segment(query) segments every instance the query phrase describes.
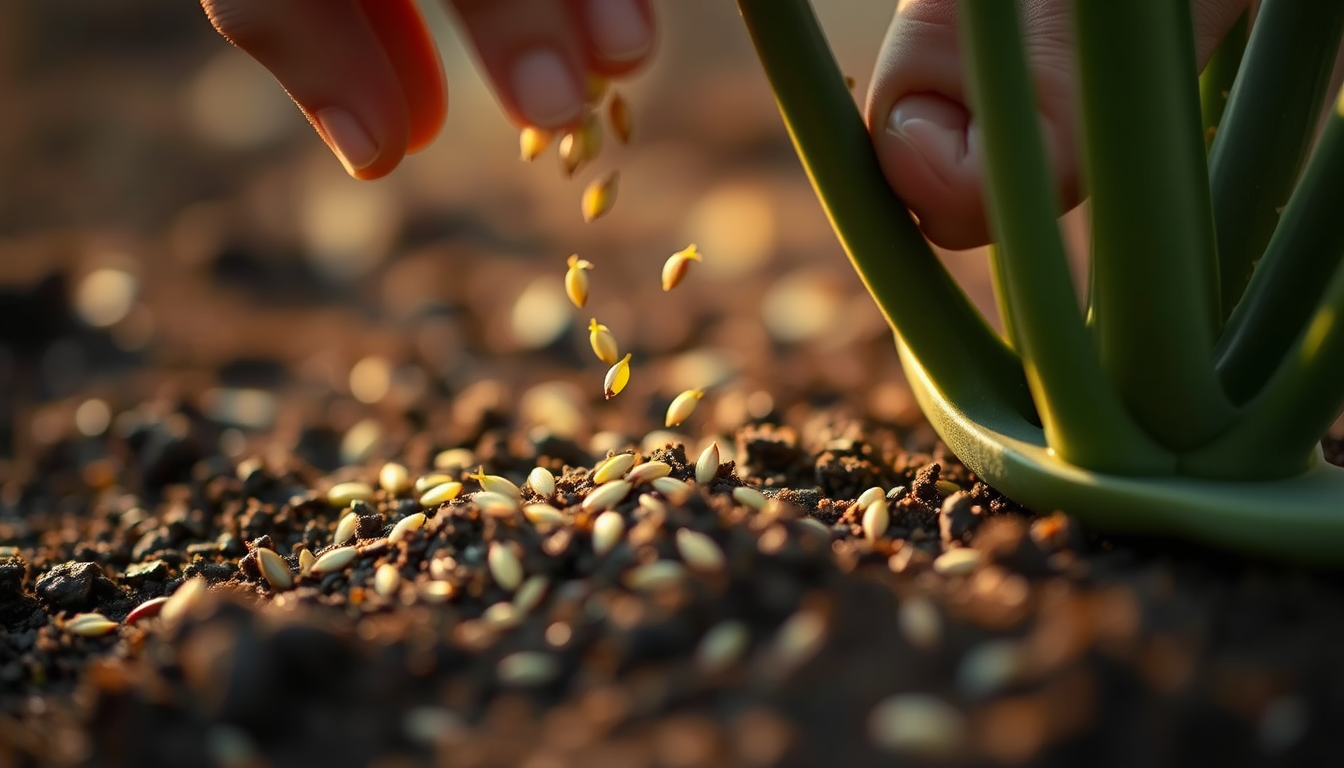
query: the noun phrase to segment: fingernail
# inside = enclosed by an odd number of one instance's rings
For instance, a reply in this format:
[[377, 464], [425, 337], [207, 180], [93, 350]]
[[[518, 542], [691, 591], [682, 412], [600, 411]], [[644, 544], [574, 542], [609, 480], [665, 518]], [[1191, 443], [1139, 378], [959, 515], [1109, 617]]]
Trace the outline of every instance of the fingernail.
[[512, 74], [515, 97], [524, 116], [530, 123], [539, 127], [555, 127], [576, 120], [583, 107], [583, 97], [571, 71], [557, 52], [548, 48], [539, 48], [523, 55], [514, 64]]
[[966, 131], [969, 117], [963, 107], [943, 97], [930, 94], [913, 94], [902, 99], [895, 105], [889, 115], [886, 128], [887, 132], [905, 140], [916, 150], [931, 160], [937, 159], [955, 163], [961, 160], [966, 154]]
[[588, 0], [588, 20], [593, 42], [604, 58], [613, 62], [624, 62], [639, 58], [649, 50], [652, 39], [650, 27], [647, 19], [633, 0]]
[[379, 152], [378, 146], [359, 122], [350, 112], [338, 107], [329, 107], [316, 112], [316, 120], [326, 137], [330, 147], [350, 175], [371, 165], [377, 159]]

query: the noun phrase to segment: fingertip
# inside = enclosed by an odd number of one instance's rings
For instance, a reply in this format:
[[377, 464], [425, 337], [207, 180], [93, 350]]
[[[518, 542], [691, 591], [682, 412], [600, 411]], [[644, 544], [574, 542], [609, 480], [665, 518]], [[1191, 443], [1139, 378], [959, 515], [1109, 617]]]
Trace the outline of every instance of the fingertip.
[[628, 73], [642, 64], [651, 54], [655, 41], [653, 13], [647, 0], [580, 0], [579, 14], [588, 42], [590, 67], [605, 75], [616, 76]]

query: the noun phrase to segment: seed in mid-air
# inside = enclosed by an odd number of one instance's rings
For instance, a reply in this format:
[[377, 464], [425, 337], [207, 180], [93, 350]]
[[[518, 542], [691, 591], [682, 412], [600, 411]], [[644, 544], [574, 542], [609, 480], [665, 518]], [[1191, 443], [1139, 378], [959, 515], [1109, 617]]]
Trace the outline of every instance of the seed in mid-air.
[[594, 265], [590, 262], [575, 255], [571, 255], [567, 261], [568, 270], [565, 276], [565, 290], [572, 303], [577, 307], [581, 308], [585, 305], [588, 296], [589, 280], [587, 271], [592, 269]]
[[665, 426], [669, 428], [679, 425], [692, 415], [699, 401], [705, 395], [701, 389], [691, 389], [680, 393], [670, 404], [666, 414]]
[[705, 485], [711, 482], [717, 475], [720, 464], [720, 453], [716, 440], [703, 450], [697, 461], [695, 471], [695, 479], [698, 484]]
[[581, 212], [585, 223], [590, 223], [607, 213], [614, 204], [617, 193], [619, 177], [619, 172], [613, 171], [593, 180], [586, 186], [581, 199]]
[[544, 152], [551, 142], [552, 136], [550, 132], [531, 126], [522, 128], [519, 139], [520, 145], [520, 155], [522, 160], [529, 162], [534, 160]]
[[410, 515], [397, 522], [390, 533], [387, 538], [388, 542], [394, 544], [404, 540], [413, 532], [422, 527], [426, 520], [426, 515], [421, 512], [417, 512]]
[[618, 93], [614, 93], [608, 107], [608, 117], [613, 133], [622, 144], [629, 144], [632, 132], [632, 120], [630, 111], [627, 101]]
[[342, 570], [355, 560], [358, 553], [357, 548], [350, 546], [329, 550], [317, 559], [310, 569], [311, 574], [321, 575]]
[[682, 281], [687, 271], [690, 261], [703, 261], [702, 255], [698, 251], [695, 244], [691, 244], [686, 248], [675, 253], [666, 260], [662, 272], [662, 285], [664, 291], [670, 291]]
[[581, 127], [562, 136], [558, 146], [558, 151], [562, 169], [567, 177], [572, 177], [583, 165], [597, 157], [601, 149], [602, 143], [601, 125], [591, 113]]
[[604, 383], [604, 395], [607, 400], [620, 393], [628, 383], [630, 375], [629, 361], [632, 357], [631, 353], [627, 353], [624, 357], [610, 368], [606, 375]]
[[590, 344], [597, 358], [608, 365], [614, 365], [619, 358], [618, 345], [608, 326], [597, 322], [595, 318], [591, 318], [589, 327], [590, 335]]
[[351, 539], [355, 537], [359, 520], [358, 515], [352, 511], [343, 516], [338, 523], [333, 539], [333, 543], [338, 544], [343, 544]]

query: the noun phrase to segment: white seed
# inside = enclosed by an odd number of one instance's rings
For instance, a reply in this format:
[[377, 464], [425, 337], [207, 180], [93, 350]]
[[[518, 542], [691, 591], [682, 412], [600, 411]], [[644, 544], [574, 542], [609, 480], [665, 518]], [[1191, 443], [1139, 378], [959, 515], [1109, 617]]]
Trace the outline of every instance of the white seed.
[[576, 307], [581, 308], [585, 305], [588, 296], [589, 280], [587, 272], [595, 266], [590, 262], [579, 258], [575, 255], [571, 255], [568, 260], [568, 269], [566, 273], [564, 282], [566, 292], [571, 301]]
[[560, 510], [548, 504], [528, 504], [522, 510], [524, 517], [536, 526], [556, 526], [562, 524], [565, 518]]
[[309, 549], [302, 549], [299, 554], [299, 558], [300, 574], [304, 576], [309, 574], [313, 565], [316, 561], [316, 557]]
[[681, 480], [669, 476], [655, 479], [651, 481], [652, 488], [660, 493], [670, 501], [676, 504], [683, 502], [691, 492], [691, 487]]
[[776, 634], [773, 646], [774, 654], [779, 663], [788, 666], [797, 666], [813, 656], [824, 644], [826, 632], [826, 621], [817, 611], [803, 609], [796, 612], [785, 621]]
[[544, 598], [549, 587], [549, 579], [543, 575], [534, 575], [526, 580], [517, 591], [514, 597], [513, 605], [520, 617], [534, 610]]
[[912, 596], [901, 602], [898, 611], [898, 624], [903, 635], [912, 646], [924, 650], [929, 650], [937, 646], [941, 638], [943, 623], [939, 612], [931, 599], [921, 596]]
[[410, 489], [410, 473], [404, 465], [393, 462], [388, 462], [379, 471], [379, 485], [386, 492], [393, 495], [399, 495]]
[[319, 557], [310, 569], [311, 574], [320, 575], [342, 570], [355, 560], [358, 552], [355, 547], [348, 546], [330, 550]]
[[723, 550], [714, 539], [703, 533], [684, 528], [677, 530], [675, 539], [678, 552], [687, 565], [694, 570], [705, 572], [717, 572], [724, 568], [726, 560]]
[[417, 512], [407, 516], [396, 523], [388, 536], [388, 542], [394, 544], [405, 540], [412, 533], [422, 527], [426, 520], [426, 514]]
[[604, 399], [609, 399], [620, 393], [628, 383], [630, 376], [630, 362], [632, 354], [628, 353], [609, 369], [604, 380]]
[[608, 510], [599, 515], [594, 521], [593, 526], [592, 544], [595, 555], [602, 556], [611, 551], [620, 541], [624, 535], [625, 527], [624, 519], [620, 513]]
[[399, 570], [393, 565], [389, 563], [384, 563], [375, 571], [374, 582], [374, 590], [379, 596], [387, 597], [395, 593], [400, 585], [402, 579]]
[[750, 635], [746, 626], [741, 622], [729, 620], [721, 623], [711, 628], [700, 641], [695, 652], [695, 662], [700, 671], [707, 675], [714, 675], [730, 667], [740, 659], [750, 640]]
[[341, 508], [348, 507], [355, 501], [371, 501], [374, 496], [374, 488], [367, 483], [361, 482], [347, 482], [334, 485], [327, 493], [327, 500], [332, 506]]
[[517, 625], [522, 620], [511, 602], [499, 602], [490, 606], [483, 612], [481, 619], [485, 624], [497, 629], [507, 629]]
[[436, 470], [448, 471], [463, 470], [476, 463], [474, 452], [467, 448], [452, 448], [440, 452], [434, 457], [433, 465]]
[[260, 571], [273, 590], [278, 591], [288, 590], [293, 587], [293, 575], [284, 559], [271, 549], [262, 547], [255, 550]]
[[500, 660], [497, 667], [497, 674], [501, 683], [512, 686], [526, 687], [546, 684], [556, 678], [560, 670], [557, 660], [548, 653], [525, 651], [511, 654]]
[[116, 630], [119, 624], [98, 613], [78, 613], [65, 623], [65, 629], [74, 634], [86, 637], [99, 637]]
[[951, 576], [968, 574], [972, 572], [978, 567], [981, 557], [979, 551], [971, 548], [957, 548], [945, 552], [933, 561], [933, 570], [942, 575]]
[[966, 741], [964, 718], [958, 710], [938, 698], [924, 694], [902, 694], [880, 701], [869, 714], [867, 728], [869, 739], [879, 748], [891, 751], [934, 757], [948, 756], [957, 752]]
[[491, 542], [488, 554], [488, 565], [493, 579], [502, 588], [508, 591], [514, 591], [521, 585], [524, 575], [523, 566], [511, 548], [499, 542]]
[[635, 467], [626, 475], [626, 479], [633, 484], [637, 484], [668, 476], [672, 468], [664, 462], [655, 460], [646, 462]]
[[680, 562], [666, 560], [661, 560], [636, 567], [625, 574], [624, 581], [627, 587], [636, 590], [653, 590], [680, 583], [685, 578], [685, 568]]
[[454, 481], [448, 481], [432, 487], [421, 495], [419, 499], [420, 505], [425, 508], [432, 508], [437, 507], [454, 499], [458, 496], [462, 488], [462, 483]]
[[861, 524], [864, 536], [869, 542], [875, 542], [885, 535], [890, 523], [890, 516], [885, 497], [880, 496], [869, 504], [863, 514]]
[[696, 464], [695, 477], [697, 484], [706, 485], [713, 481], [718, 472], [720, 464], [720, 453], [716, 440], [701, 452]]
[[624, 480], [614, 480], [598, 487], [591, 491], [582, 503], [582, 509], [588, 512], [600, 512], [611, 509], [624, 500], [632, 488], [632, 484]]
[[880, 499], [885, 501], [886, 497], [886, 492], [880, 487], [874, 486], [864, 491], [858, 498], [855, 504], [859, 510], [865, 510], [875, 501]]
[[511, 496], [491, 491], [480, 491], [472, 495], [472, 500], [480, 510], [482, 514], [492, 517], [504, 519], [513, 517], [519, 510], [519, 503], [517, 499]]
[[636, 456], [631, 453], [622, 453], [610, 457], [602, 461], [594, 468], [592, 480], [595, 484], [600, 485], [614, 480], [623, 479], [634, 464]]
[[343, 544], [355, 537], [358, 525], [358, 515], [352, 511], [343, 516], [338, 523], [333, 538], [333, 543], [338, 545]]
[[207, 581], [202, 577], [195, 577], [185, 581], [172, 595], [160, 611], [160, 615], [165, 626], [171, 627], [196, 608], [204, 599], [208, 590]]
[[759, 511], [763, 510], [769, 502], [768, 498], [759, 491], [753, 488], [745, 486], [741, 486], [733, 489], [732, 496], [737, 502], [754, 510]]
[[670, 403], [665, 416], [665, 427], [670, 428], [679, 425], [691, 416], [700, 400], [705, 395], [701, 389], [691, 389], [682, 392]]
[[969, 698], [980, 698], [994, 694], [1011, 684], [1024, 668], [1024, 655], [1018, 643], [1008, 640], [994, 640], [982, 643], [969, 651], [959, 664], [956, 677], [959, 689]]
[[687, 248], [675, 253], [666, 260], [662, 272], [662, 286], [664, 291], [670, 291], [680, 283], [684, 277], [691, 261], [703, 261], [702, 256], [698, 251], [695, 244], [690, 244]]
[[545, 467], [537, 466], [528, 474], [527, 483], [536, 494], [543, 498], [550, 498], [555, 495], [556, 490], [555, 479], [552, 473]]

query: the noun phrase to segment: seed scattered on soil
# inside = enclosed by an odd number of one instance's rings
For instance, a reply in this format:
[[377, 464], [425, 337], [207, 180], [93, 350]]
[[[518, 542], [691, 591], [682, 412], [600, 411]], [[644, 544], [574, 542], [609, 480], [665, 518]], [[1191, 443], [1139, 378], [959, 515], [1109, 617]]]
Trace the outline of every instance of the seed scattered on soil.
[[158, 616], [162, 609], [169, 599], [168, 597], [158, 597], [146, 601], [140, 604], [127, 615], [124, 623], [128, 625], [134, 625], [140, 621], [150, 619]]
[[316, 561], [316, 556], [308, 549], [300, 550], [299, 557], [300, 574], [306, 576], [311, 572], [312, 568]]
[[959, 485], [954, 482], [946, 480], [938, 480], [936, 484], [938, 490], [941, 497], [945, 498], [963, 490]]
[[676, 534], [676, 544], [679, 554], [688, 566], [694, 570], [704, 572], [717, 572], [724, 568], [726, 559], [722, 549], [711, 537], [706, 534], [681, 527]]
[[624, 357], [609, 369], [604, 379], [604, 393], [605, 399], [609, 399], [620, 393], [628, 383], [630, 376], [630, 368], [629, 363], [632, 355], [628, 352]]
[[565, 277], [565, 288], [567, 296], [576, 307], [581, 308], [586, 304], [589, 291], [589, 279], [586, 271], [593, 269], [594, 265], [590, 262], [575, 255], [571, 255], [567, 260], [568, 268]]
[[811, 658], [820, 650], [825, 641], [827, 627], [824, 617], [814, 610], [803, 609], [796, 612], [783, 623], [777, 632], [772, 646], [775, 658], [778, 663], [786, 667], [795, 667]]
[[100, 637], [116, 630], [120, 624], [97, 612], [77, 614], [65, 623], [65, 629], [71, 633], [85, 637]]
[[360, 482], [346, 482], [335, 485], [328, 491], [327, 500], [334, 507], [341, 508], [350, 507], [354, 501], [371, 501], [374, 497], [374, 489], [368, 483]]
[[482, 513], [488, 516], [507, 519], [514, 516], [519, 510], [520, 506], [517, 499], [509, 495], [491, 491], [479, 491], [471, 496], [471, 500], [475, 503]]
[[534, 575], [526, 580], [516, 592], [513, 602], [513, 606], [520, 617], [529, 613], [539, 606], [544, 598], [549, 587], [549, 579], [543, 575]]
[[497, 672], [500, 682], [508, 686], [525, 687], [543, 685], [552, 681], [558, 676], [560, 669], [557, 660], [550, 654], [531, 651], [524, 651], [511, 654], [500, 660], [497, 667]]
[[530, 162], [534, 160], [544, 152], [551, 142], [552, 134], [545, 130], [528, 126], [520, 131], [519, 141], [520, 147], [520, 157], [523, 161]]
[[379, 473], [379, 486], [389, 494], [395, 496], [403, 494], [410, 490], [411, 484], [409, 470], [403, 465], [392, 461], [383, 465]]
[[868, 736], [879, 749], [928, 757], [947, 757], [956, 753], [966, 741], [966, 727], [961, 713], [940, 699], [924, 694], [902, 694], [887, 698], [877, 704], [868, 716]]
[[631, 138], [633, 125], [631, 111], [627, 101], [618, 93], [613, 92], [608, 108], [608, 119], [613, 133], [621, 144], [628, 144]]
[[685, 577], [685, 568], [681, 563], [669, 560], [660, 560], [637, 567], [627, 572], [623, 580], [626, 586], [631, 589], [640, 591], [654, 590], [681, 583]]
[[630, 482], [623, 480], [614, 480], [602, 485], [590, 492], [581, 505], [584, 511], [592, 513], [602, 512], [613, 508], [627, 497], [632, 487]]
[[590, 345], [596, 357], [601, 361], [609, 365], [615, 364], [620, 359], [618, 345], [608, 326], [598, 323], [595, 318], [590, 318], [589, 335]]
[[720, 464], [720, 453], [717, 440], [702, 451], [697, 461], [695, 469], [695, 479], [698, 485], [708, 485], [717, 475]]
[[949, 576], [964, 575], [973, 572], [979, 565], [981, 558], [979, 550], [968, 548], [956, 548], [948, 551], [937, 557], [933, 562], [933, 567], [936, 572], [942, 575]]
[[395, 593], [401, 584], [401, 577], [397, 567], [388, 562], [380, 565], [375, 572], [374, 581], [374, 590], [379, 596], [387, 597]]
[[435, 508], [456, 498], [462, 490], [462, 483], [455, 481], [447, 481], [432, 487], [423, 493], [419, 499], [420, 506], [429, 509]]
[[497, 475], [485, 474], [482, 468], [478, 468], [477, 473], [469, 477], [476, 480], [484, 491], [509, 497], [515, 500], [522, 500], [522, 491], [518, 486], [503, 476]]
[[737, 663], [741, 658], [750, 641], [750, 632], [744, 623], [729, 619], [713, 627], [702, 638], [695, 652], [695, 662], [700, 671], [707, 675], [715, 675]]
[[703, 257], [698, 251], [695, 244], [691, 244], [686, 248], [675, 253], [666, 260], [662, 272], [662, 286], [664, 291], [670, 291], [678, 285], [684, 279], [691, 261], [703, 261]]
[[421, 528], [426, 520], [426, 515], [420, 511], [409, 515], [396, 523], [387, 538], [388, 542], [394, 544], [406, 540], [409, 535]]
[[668, 476], [652, 480], [650, 484], [654, 490], [659, 492], [669, 501], [675, 504], [680, 504], [689, 496], [692, 490], [686, 483], [676, 478]]
[[171, 596], [160, 610], [160, 615], [164, 623], [171, 627], [177, 625], [183, 617], [192, 612], [205, 598], [208, 588], [206, 580], [200, 576], [186, 580]]
[[524, 576], [523, 567], [518, 558], [508, 546], [497, 541], [491, 543], [488, 554], [488, 565], [493, 579], [502, 588], [511, 592], [517, 590], [521, 584]]
[[333, 543], [338, 544], [343, 544], [354, 538], [356, 533], [359, 520], [359, 516], [354, 511], [350, 511], [343, 516], [338, 523], [333, 538]]
[[740, 486], [732, 490], [732, 496], [735, 501], [756, 511], [764, 510], [770, 500], [757, 489], [746, 486]]
[[530, 471], [526, 482], [533, 492], [542, 498], [549, 499], [555, 495], [556, 488], [554, 475], [545, 467], [537, 466]]
[[523, 507], [522, 511], [525, 518], [536, 526], [552, 527], [562, 524], [565, 518], [560, 510], [548, 504], [531, 504]]
[[414, 492], [418, 494], [422, 494], [438, 486], [451, 482], [455, 482], [455, 478], [451, 475], [443, 473], [432, 473], [417, 478], [414, 484]]
[[310, 573], [314, 575], [321, 575], [342, 570], [355, 560], [358, 553], [357, 547], [347, 546], [330, 550], [319, 557], [310, 569]]
[[594, 469], [592, 475], [592, 481], [596, 484], [601, 485], [619, 479], [624, 479], [633, 466], [636, 459], [635, 453], [620, 453], [612, 456], [600, 462]]
[[874, 542], [884, 536], [890, 524], [890, 518], [888, 506], [884, 497], [880, 496], [876, 500], [871, 502], [864, 511], [862, 518], [862, 529], [865, 537], [869, 542]]
[[668, 476], [671, 471], [671, 466], [662, 461], [654, 460], [637, 465], [627, 474], [625, 479], [635, 485]]
[[874, 501], [886, 499], [886, 493], [880, 486], [875, 486], [867, 489], [856, 500], [855, 504], [860, 511], [866, 510]]
[[619, 171], [612, 171], [602, 176], [593, 180], [585, 187], [581, 200], [581, 212], [585, 223], [590, 223], [609, 212], [616, 199], [619, 183]]
[[592, 544], [594, 553], [600, 556], [607, 554], [618, 544], [624, 535], [625, 527], [624, 519], [620, 513], [609, 510], [598, 515], [593, 524], [593, 531]]
[[[256, 554], [261, 573], [274, 591], [286, 591], [294, 586], [293, 575], [285, 561], [273, 550], [264, 547], [260, 547], [254, 550]], [[354, 517], [353, 513], [346, 517]]]
[[693, 414], [700, 399], [705, 395], [701, 389], [692, 389], [681, 392], [669, 405], [665, 418], [665, 426], [669, 428], [680, 425]]
[[898, 623], [902, 634], [911, 645], [922, 650], [930, 650], [936, 647], [941, 640], [943, 621], [935, 605], [929, 598], [917, 595], [909, 597], [902, 601], [898, 610]]

